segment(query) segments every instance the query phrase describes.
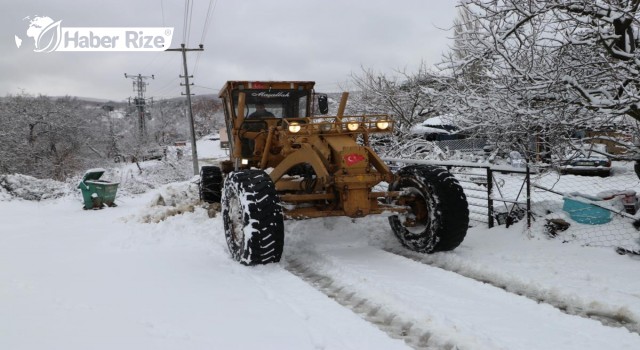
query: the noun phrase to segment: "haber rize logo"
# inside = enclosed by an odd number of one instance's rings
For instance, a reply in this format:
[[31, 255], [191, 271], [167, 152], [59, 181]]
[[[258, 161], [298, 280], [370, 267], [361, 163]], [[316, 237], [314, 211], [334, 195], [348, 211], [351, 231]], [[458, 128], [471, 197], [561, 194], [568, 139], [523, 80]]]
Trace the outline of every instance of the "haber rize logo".
[[15, 34], [16, 47], [20, 48], [26, 38], [31, 38], [33, 42], [34, 52], [68, 51], [163, 51], [170, 47], [173, 31], [173, 27], [61, 27], [61, 21], [54, 21], [51, 17], [35, 15], [26, 17], [22, 20], [28, 21], [25, 38]]
[[[56, 49], [60, 43], [61, 37], [61, 26], [60, 28], [61, 21], [55, 21], [49, 17], [36, 15], [26, 17], [22, 20], [29, 21], [28, 27], [26, 31], [26, 36], [32, 38], [34, 43], [34, 52], [50, 52], [56, 50]], [[22, 46], [23, 39], [17, 35], [15, 35], [15, 41], [18, 48]]]

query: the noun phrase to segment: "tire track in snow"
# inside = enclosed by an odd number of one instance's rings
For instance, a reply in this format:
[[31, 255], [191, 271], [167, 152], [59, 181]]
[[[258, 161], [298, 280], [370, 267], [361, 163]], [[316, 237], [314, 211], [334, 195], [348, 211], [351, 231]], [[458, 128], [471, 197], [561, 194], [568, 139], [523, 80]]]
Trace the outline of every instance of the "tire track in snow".
[[431, 331], [417, 326], [412, 322], [404, 320], [400, 315], [384, 310], [383, 305], [357, 295], [357, 293], [337, 283], [330, 277], [317, 272], [310, 267], [294, 257], [288, 256], [285, 266], [286, 269], [343, 306], [348, 308], [366, 321], [374, 325], [394, 339], [403, 339], [406, 344], [415, 349], [442, 349], [449, 350], [458, 348], [452, 340], [446, 342], [434, 341]]
[[547, 291], [539, 289], [530, 285], [524, 285], [520, 283], [510, 283], [493, 279], [481, 272], [475, 273], [472, 271], [457, 268], [444, 262], [439, 262], [426, 255], [409, 251], [402, 248], [397, 248], [385, 247], [383, 250], [396, 255], [433, 267], [439, 268], [504, 290], [510, 293], [528, 298], [537, 302], [550, 305], [567, 314], [596, 320], [609, 327], [623, 327], [634, 333], [640, 333], [640, 326], [637, 322], [620, 310], [605, 310], [593, 308], [589, 305], [570, 305], [560, 298], [553, 296]]

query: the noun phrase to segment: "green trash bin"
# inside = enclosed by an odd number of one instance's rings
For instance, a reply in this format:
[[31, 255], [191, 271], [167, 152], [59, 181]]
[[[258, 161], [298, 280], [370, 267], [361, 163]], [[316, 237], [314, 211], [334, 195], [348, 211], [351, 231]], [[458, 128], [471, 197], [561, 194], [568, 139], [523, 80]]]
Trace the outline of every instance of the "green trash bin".
[[117, 205], [114, 203], [119, 183], [102, 180], [100, 180], [101, 176], [104, 174], [105, 170], [101, 168], [87, 170], [78, 186], [82, 193], [84, 204], [84, 209], [101, 209], [105, 205], [112, 207]]

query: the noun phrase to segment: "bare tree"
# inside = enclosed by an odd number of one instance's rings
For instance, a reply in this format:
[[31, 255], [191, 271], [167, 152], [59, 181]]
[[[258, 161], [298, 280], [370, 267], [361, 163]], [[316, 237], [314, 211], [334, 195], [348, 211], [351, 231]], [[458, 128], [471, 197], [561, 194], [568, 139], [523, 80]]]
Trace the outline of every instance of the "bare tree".
[[360, 91], [352, 100], [349, 109], [356, 113], [366, 113], [377, 112], [390, 114], [395, 119], [397, 131], [405, 134], [413, 125], [421, 121], [434, 112], [434, 104], [431, 99], [433, 90], [432, 83], [437, 83], [437, 79], [434, 79], [434, 73], [430, 72], [423, 61], [416, 72], [410, 73], [403, 71], [398, 71], [396, 76], [390, 76], [363, 68], [361, 74], [352, 74], [352, 81]]

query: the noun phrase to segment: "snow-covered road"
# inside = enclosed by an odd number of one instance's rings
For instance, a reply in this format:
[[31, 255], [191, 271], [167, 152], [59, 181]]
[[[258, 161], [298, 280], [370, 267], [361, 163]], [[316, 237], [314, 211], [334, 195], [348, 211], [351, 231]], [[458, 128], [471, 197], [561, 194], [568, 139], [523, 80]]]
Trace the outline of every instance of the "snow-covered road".
[[[359, 219], [331, 218], [287, 222], [284, 258], [278, 265], [243, 267], [229, 258], [220, 217], [211, 218], [198, 203], [195, 183], [174, 183], [138, 196], [127, 190], [117, 199], [118, 207], [95, 211], [82, 211], [79, 195], [35, 202], [0, 197], [0, 349], [136, 349], [404, 349], [408, 348], [513, 349], [640, 349], [640, 271], [637, 257], [617, 255], [612, 248], [587, 247], [528, 234], [522, 226], [470, 229], [464, 242], [455, 251], [428, 255], [413, 253], [400, 246], [383, 216]], [[200, 154], [209, 164], [225, 154], [213, 141], [200, 140]], [[153, 162], [147, 173], [159, 176]]]
[[[430, 337], [429, 344], [440, 347], [455, 346], [466, 349], [608, 349], [612, 339], [617, 339], [618, 348], [633, 348], [640, 344], [638, 335], [623, 328], [606, 327], [597, 321], [565, 314], [549, 305], [535, 301], [437, 267], [433, 267], [381, 250], [359, 235], [352, 235], [353, 229], [348, 220], [332, 219], [338, 222], [322, 235], [314, 234], [295, 244], [296, 248], [288, 255], [302, 268], [331, 279], [334, 286], [342, 287], [341, 293], [354, 293], [361, 299], [365, 299], [372, 309], [395, 315], [411, 325], [417, 335], [426, 334]], [[293, 231], [302, 231], [306, 226], [301, 222], [296, 222]]]
[[16, 201], [0, 203], [3, 220], [0, 237], [0, 347], [7, 350], [39, 349], [252, 349], [405, 349], [405, 344], [388, 336], [277, 265], [254, 268], [240, 266], [228, 258], [219, 219], [209, 219], [203, 209], [173, 217], [157, 224], [139, 223], [137, 212], [145, 208], [150, 196], [137, 199], [128, 198], [119, 207], [96, 211], [82, 211], [78, 202], [69, 198], [53, 202], [39, 203]]
[[[0, 240], [0, 341], [5, 349], [232, 349], [389, 349], [409, 347], [403, 341], [394, 339], [289, 270], [294, 263], [330, 279], [346, 293], [354, 293], [380, 312], [412, 325], [413, 331], [425, 336], [427, 346], [475, 349], [639, 349], [640, 335], [625, 328], [605, 326], [594, 320], [572, 315], [456, 273], [423, 264], [383, 250], [395, 245], [385, 218], [351, 220], [339, 218], [287, 222], [285, 256], [280, 264], [249, 268], [237, 264], [228, 257], [220, 217], [209, 218], [203, 208], [169, 217], [156, 223], [148, 219], [162, 217], [170, 208], [151, 205], [157, 190], [140, 196], [121, 198], [119, 207], [85, 212], [75, 197], [41, 202], [0, 201], [0, 211], [3, 215]], [[454, 252], [429, 256], [431, 263], [474, 275], [554, 295], [569, 305], [589, 305], [597, 309], [615, 310], [637, 323], [640, 305], [637, 263], [632, 258], [616, 255], [614, 251], [527, 239], [518, 229], [471, 229], [466, 241]], [[190, 187], [192, 196], [194, 184], [179, 183], [161, 189], [165, 199]]]

